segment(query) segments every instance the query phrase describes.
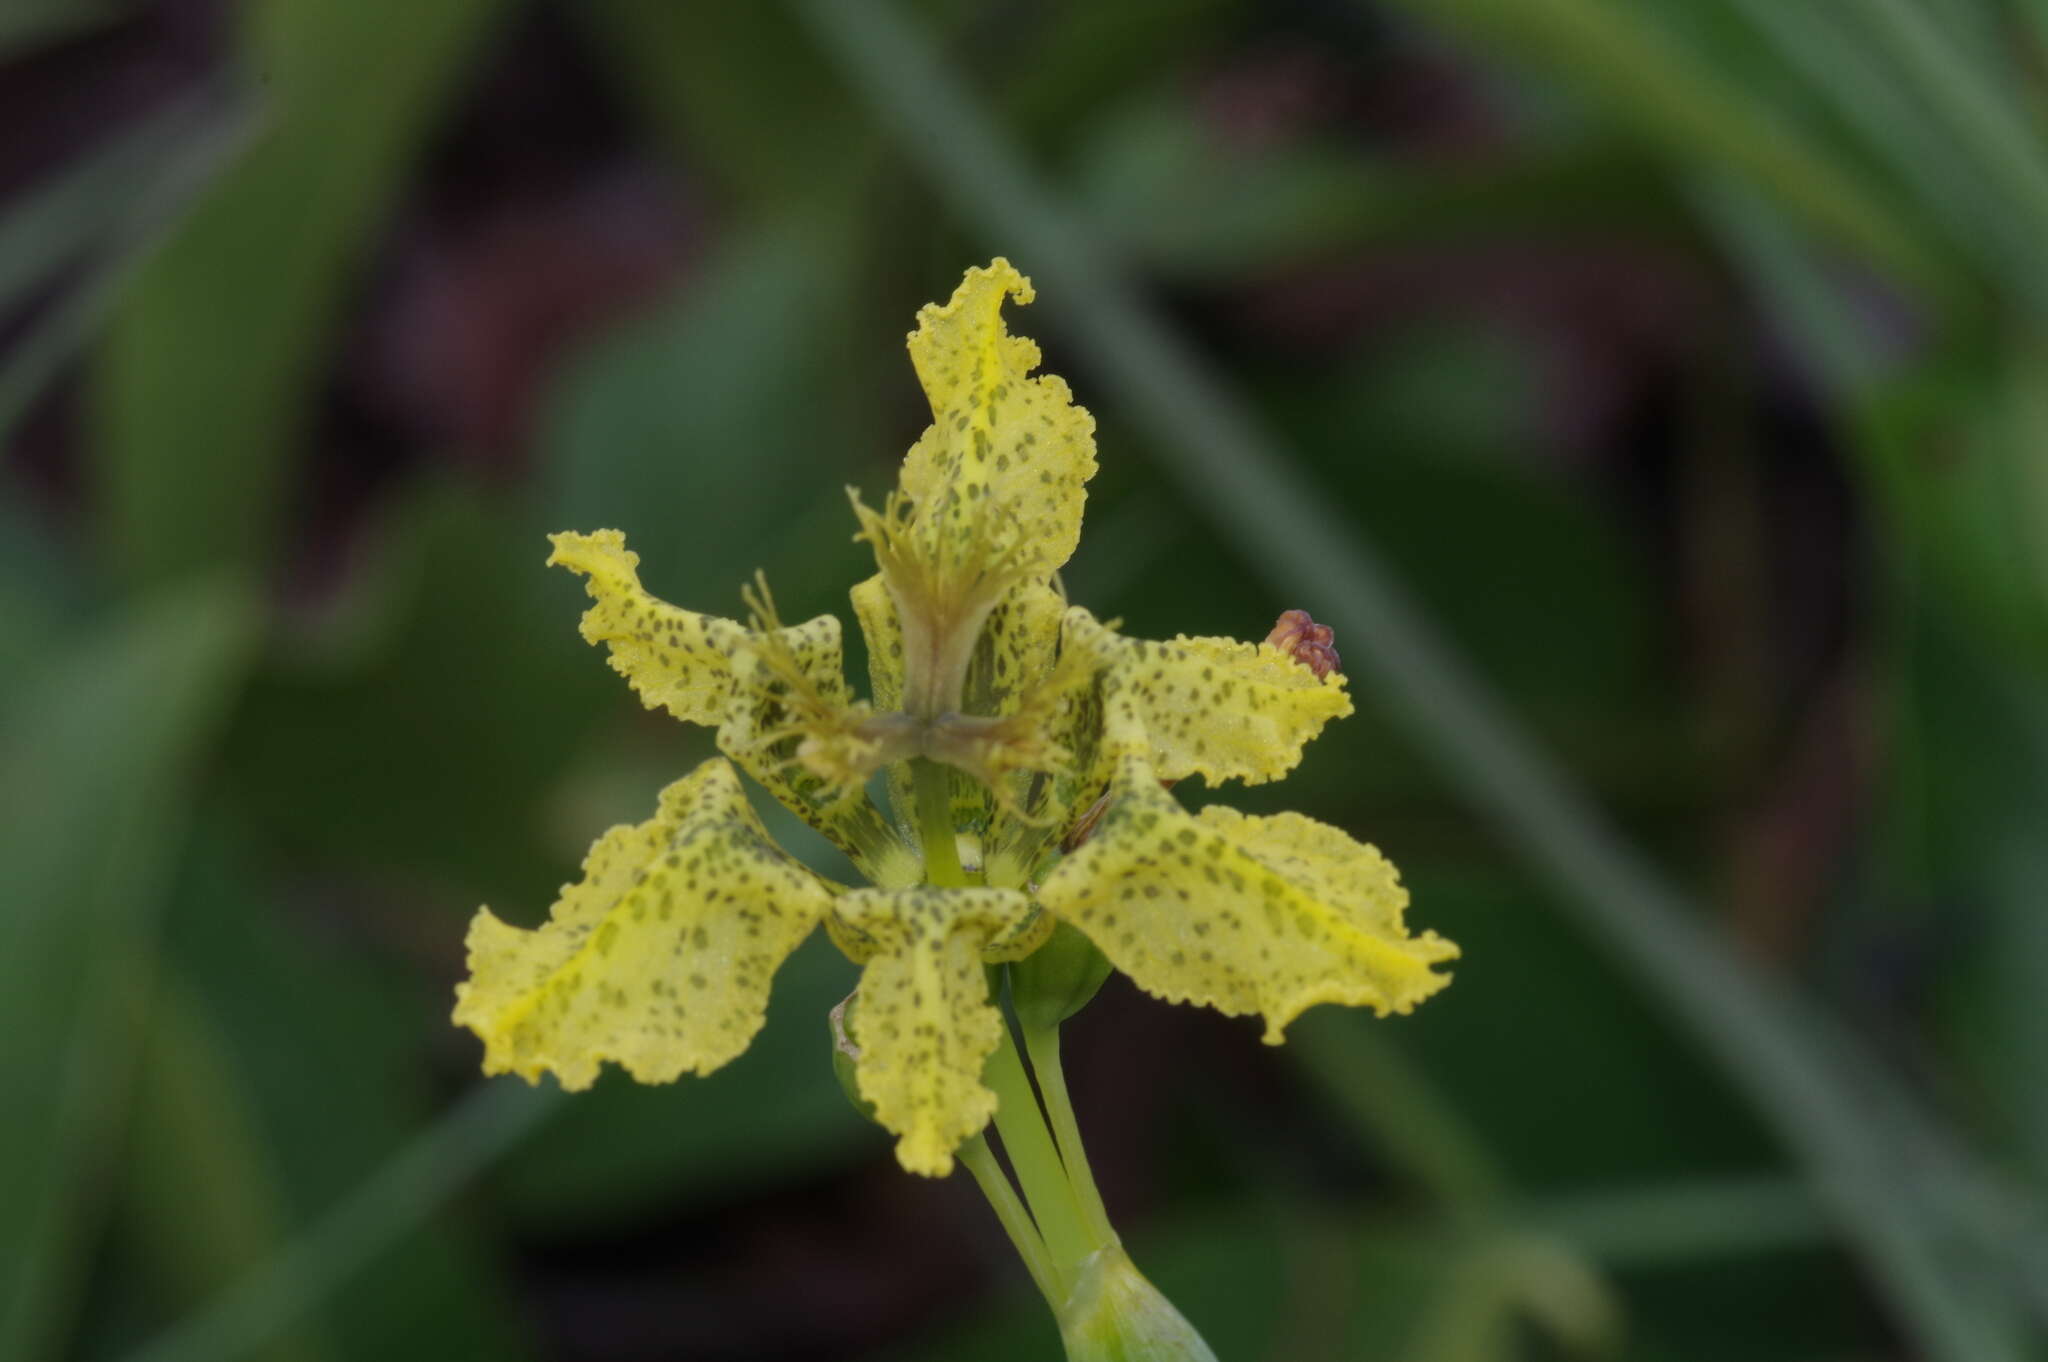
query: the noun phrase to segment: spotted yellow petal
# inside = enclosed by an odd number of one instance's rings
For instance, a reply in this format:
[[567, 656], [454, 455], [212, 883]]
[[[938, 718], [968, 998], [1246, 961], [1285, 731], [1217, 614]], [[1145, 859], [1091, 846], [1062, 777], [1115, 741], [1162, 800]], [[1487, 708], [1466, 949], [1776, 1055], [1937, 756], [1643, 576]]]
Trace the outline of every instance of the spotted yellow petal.
[[1156, 997], [1211, 1006], [1231, 1015], [1263, 1014], [1267, 1043], [1280, 1043], [1285, 1026], [1312, 1004], [1331, 1002], [1405, 1013], [1449, 981], [1431, 967], [1457, 955], [1457, 947], [1430, 932], [1410, 936], [1403, 922], [1408, 896], [1391, 864], [1374, 848], [1300, 814], [1254, 817], [1212, 806], [1192, 815], [1157, 784], [1141, 760], [1128, 759], [1097, 835], [1057, 865], [1039, 889], [1041, 903], [1090, 937], [1115, 966]]
[[923, 307], [907, 346], [935, 420], [907, 456], [899, 486], [916, 507], [928, 550], [967, 562], [983, 557], [985, 546], [1016, 547], [1015, 569], [1022, 575], [1047, 577], [1071, 556], [1078, 542], [1087, 480], [1096, 472], [1093, 416], [1073, 403], [1066, 381], [1055, 375], [1030, 376], [1042, 357], [1033, 340], [1009, 336], [1001, 314], [1006, 297], [1027, 305], [1034, 297], [1032, 286], [1006, 259], [998, 258], [987, 267], [970, 269], [948, 303]]
[[1004, 716], [1016, 713], [1027, 704], [1032, 690], [1050, 674], [1056, 657], [1066, 603], [1063, 597], [1043, 580], [1034, 578], [1018, 583], [990, 610], [967, 675], [963, 710], [971, 715]]
[[1076, 607], [1068, 612], [1068, 630], [1093, 639], [1095, 646], [1113, 654], [1117, 686], [1131, 701], [1148, 736], [1151, 763], [1159, 779], [1176, 780], [1199, 773], [1212, 785], [1233, 777], [1254, 785], [1281, 778], [1300, 762], [1303, 748], [1329, 721], [1354, 712], [1341, 672], [1322, 676], [1270, 643], [1182, 635], [1164, 643], [1119, 636]]
[[617, 1061], [642, 1083], [668, 1082], [686, 1071], [709, 1073], [742, 1052], [764, 1020], [772, 975], [832, 905], [828, 889], [770, 842], [728, 762], [714, 758], [663, 791], [653, 819], [611, 829], [591, 848], [580, 881], [563, 889], [547, 923], [532, 931], [508, 926], [484, 908], [474, 919], [468, 937], [470, 978], [458, 987], [454, 1019], [485, 1041], [485, 1073], [516, 1073], [532, 1082], [549, 1070], [571, 1091], [590, 1086], [603, 1060]]
[[[854, 611], [866, 645], [872, 707], [883, 713], [899, 711], [902, 705], [905, 674], [905, 643], [896, 605], [880, 572], [852, 587], [850, 594]], [[916, 841], [912, 826], [914, 802], [908, 763], [894, 762], [887, 768], [886, 783], [891, 804], [910, 842]]]
[[983, 958], [984, 947], [1027, 922], [1033, 909], [1024, 895], [1013, 890], [921, 888], [897, 890], [854, 890], [838, 899], [839, 914], [874, 945], [864, 967], [852, 1019], [852, 1038], [860, 1053], [855, 1067], [860, 1094], [874, 1106], [878, 1121], [898, 1136], [897, 1157], [907, 1170], [932, 1177], [949, 1174], [957, 1145], [981, 1131], [996, 1111], [996, 1097], [980, 1081], [984, 1063], [1000, 1041], [1003, 1023], [988, 994]]
[[935, 418], [906, 457], [899, 484], [879, 513], [854, 498], [854, 508], [898, 611], [904, 651], [904, 708], [923, 719], [962, 708], [962, 688], [988, 612], [1019, 582], [1047, 580], [1071, 555], [1078, 540], [1087, 479], [1095, 473], [1093, 417], [1073, 403], [1065, 381], [1053, 375], [1030, 376], [1041, 356], [1033, 341], [1008, 335], [1001, 316], [1004, 300], [1031, 301], [1031, 285], [1003, 259], [971, 270], [946, 305], [924, 307], [908, 348]]
[[723, 719], [732, 686], [732, 650], [747, 632], [738, 622], [678, 608], [645, 592], [637, 576], [638, 554], [626, 548], [622, 532], [602, 529], [591, 534], [561, 533], [549, 536], [554, 548], [547, 564], [564, 566], [584, 576], [593, 604], [582, 617], [581, 632], [587, 642], [608, 646], [610, 664], [626, 678], [648, 708], [663, 708], [683, 721], [714, 725]]
[[887, 712], [901, 708], [904, 669], [902, 631], [884, 579], [878, 572], [853, 587], [849, 594], [867, 649], [871, 701], [877, 710]]

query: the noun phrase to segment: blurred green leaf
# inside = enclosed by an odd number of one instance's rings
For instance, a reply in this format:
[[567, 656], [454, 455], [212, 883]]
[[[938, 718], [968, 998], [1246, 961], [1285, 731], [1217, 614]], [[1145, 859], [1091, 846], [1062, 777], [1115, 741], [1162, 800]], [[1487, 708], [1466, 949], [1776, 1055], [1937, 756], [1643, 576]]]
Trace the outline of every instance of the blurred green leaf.
[[556, 885], [581, 852], [580, 840], [547, 836], [545, 801], [596, 724], [631, 696], [574, 629], [584, 598], [571, 575], [543, 567], [548, 545], [520, 502], [492, 502], [457, 487], [423, 487], [404, 498], [369, 533], [390, 599], [362, 608], [376, 619], [347, 649], [280, 650], [252, 688], [228, 740], [228, 762], [252, 817], [288, 847], [371, 872], [396, 870], [435, 878], [452, 925], [473, 910], [475, 894], [513, 903]]
[[1432, 1076], [1378, 1029], [1354, 1025], [1327, 1008], [1305, 1016], [1289, 1033], [1287, 1054], [1321, 1094], [1344, 1114], [1364, 1141], [1453, 1213], [1480, 1214], [1497, 1205], [1507, 1193], [1506, 1173], [1496, 1162], [1487, 1143], [1453, 1106]]
[[2041, 455], [2048, 447], [2047, 346], [2012, 344], [1994, 353], [1966, 351], [1945, 356], [1872, 396], [1853, 431], [1864, 460], [1862, 472], [1891, 533], [1901, 570], [1935, 588], [1951, 602], [1976, 636], [2041, 679], [2048, 679], [2048, 472]]
[[100, 1211], [101, 1187], [132, 1068], [156, 925], [190, 795], [188, 780], [240, 675], [250, 640], [251, 607], [241, 591], [212, 582], [153, 596], [56, 651], [10, 704], [0, 752], [0, 781], [10, 813], [0, 831], [0, 960], [0, 1034], [38, 1040], [1, 1049], [0, 1088], [11, 1094], [13, 1114], [0, 1131], [0, 1300], [0, 1354], [26, 1360], [53, 1354], [72, 1311], [83, 1254]]
[[81, 581], [76, 565], [67, 561], [49, 526], [35, 515], [33, 506], [16, 487], [0, 476], [0, 714], [13, 702], [17, 685], [32, 678], [40, 664], [84, 610], [91, 594], [89, 583]]
[[1393, 1028], [1363, 1016], [1338, 1014], [1323, 1024], [1349, 1042], [1373, 1044], [1351, 1033], [1369, 1031], [1431, 1081], [1455, 1114], [1488, 1137], [1493, 1159], [1526, 1195], [1698, 1175], [1752, 1173], [1774, 1167], [1777, 1155], [1761, 1126], [1736, 1101], [1723, 1078], [1695, 1058], [1656, 1008], [1656, 994], [1615, 971], [1589, 944], [1559, 932], [1512, 873], [1415, 856], [1402, 857], [1403, 873], [1431, 925], [1463, 947], [1454, 990]]
[[[641, 557], [642, 578], [656, 595], [714, 614], [740, 613], [739, 589], [755, 568], [769, 569], [784, 615], [797, 619], [815, 608], [847, 613], [843, 592], [866, 573], [844, 486], [863, 479], [874, 430], [849, 419], [864, 399], [848, 390], [849, 368], [842, 338], [849, 323], [854, 254], [842, 214], [821, 214], [764, 223], [714, 254], [670, 302], [596, 342], [564, 372], [542, 414], [539, 499], [556, 529], [620, 528]], [[819, 533], [806, 512], [823, 505], [829, 527]]]
[[[865, 446], [843, 419], [830, 296], [845, 283], [845, 258], [815, 224], [764, 230], [715, 260], [670, 304], [598, 340], [566, 370], [542, 415], [540, 488], [533, 500], [491, 500], [454, 487], [424, 487], [399, 500], [364, 538], [362, 579], [302, 646], [282, 652], [254, 690], [231, 742], [232, 765], [248, 791], [298, 788], [295, 799], [251, 803], [292, 845], [337, 858], [431, 873], [507, 904], [545, 896], [596, 829], [562, 820], [541, 828], [558, 782], [604, 719], [640, 708], [574, 626], [587, 601], [572, 575], [545, 568], [547, 530], [624, 528], [651, 590], [696, 609], [735, 614], [749, 568], [768, 568], [787, 616], [845, 609], [844, 591], [863, 571], [842, 489]], [[646, 723], [677, 756], [673, 775], [684, 769], [692, 733], [658, 717]], [[817, 401], [790, 403], [790, 383], [813, 387]]]
[[[202, 1164], [153, 1192], [167, 1240], [203, 1229], [213, 1203], [252, 1195], [234, 1180], [264, 1179], [289, 1228], [318, 1238], [336, 1208], [349, 1206], [438, 1115], [434, 1059], [463, 1047], [448, 1022], [445, 978], [423, 985], [411, 960], [384, 958], [375, 950], [384, 921], [375, 900], [361, 901], [349, 932], [295, 895], [232, 809], [214, 805], [202, 822], [167, 924], [167, 953], [204, 1005], [213, 1046], [208, 1061], [235, 1095], [245, 1138], [258, 1146], [244, 1168]], [[281, 1245], [207, 1298], [199, 1318], [233, 1308], [268, 1310], [253, 1284], [295, 1262], [320, 1285], [305, 1302], [273, 1317], [283, 1326], [301, 1309], [340, 1356], [378, 1358], [420, 1352], [513, 1359], [525, 1352], [514, 1312], [494, 1269], [495, 1252], [465, 1218], [402, 1205], [384, 1207], [356, 1240], [305, 1263], [304, 1240]], [[508, 1094], [502, 1118], [518, 1130], [478, 1132], [484, 1144], [463, 1146], [481, 1162], [448, 1171], [453, 1182], [431, 1188], [431, 1198], [443, 1198], [525, 1131], [523, 1094]], [[452, 923], [436, 947], [456, 951]], [[201, 1260], [208, 1249], [193, 1244], [184, 1257]]]
[[[139, 1062], [127, 1143], [129, 1167], [123, 1190], [123, 1218], [162, 1300], [178, 1314], [216, 1293], [275, 1253], [284, 1238], [286, 1212], [273, 1164], [215, 1022], [203, 1001], [174, 970], [160, 977]], [[333, 1356], [322, 1339], [303, 1323], [261, 1354], [272, 1362], [315, 1362]]]
[[126, 289], [98, 371], [96, 469], [104, 499], [103, 548], [121, 575], [131, 580], [160, 580], [198, 564], [260, 565], [277, 547], [280, 514], [290, 491], [289, 463], [332, 342], [335, 317], [371, 246], [397, 186], [463, 72], [465, 58], [501, 6], [498, 0], [455, 0], [421, 7], [396, 0], [303, 0], [251, 8], [245, 16], [256, 31], [248, 61], [275, 101], [270, 124], [254, 147], [212, 191]]
[[1660, 635], [1644, 554], [1573, 487], [1569, 477], [1529, 457], [1530, 429], [1541, 425], [1547, 373], [1499, 332], [1438, 326], [1387, 326], [1320, 375], [1276, 376], [1260, 391], [1274, 424], [1349, 523], [1374, 536], [1442, 629], [1470, 653], [1484, 673], [1538, 718], [1604, 716], [1665, 706], [1651, 665]]
[[1999, 663], [1930, 608], [1900, 629], [1899, 683], [1887, 699], [1893, 769], [1872, 847], [1873, 879], [1886, 922], [1931, 936], [1947, 928], [1962, 967], [1950, 971], [1939, 995], [1943, 1013], [1995, 1131], [2038, 1181], [2048, 1182], [2048, 1012], [2041, 1007], [2041, 980], [2048, 975], [2048, 797], [2048, 703], [2036, 674]]
[[1098, 120], [1104, 103], [1124, 96], [1136, 73], [1149, 80], [1174, 79], [1199, 68], [1207, 50], [1241, 20], [1228, 0], [1125, 0], [1114, 6], [1068, 0], [1044, 7], [1029, 26], [1011, 25], [1001, 8], [984, 9], [977, 17], [980, 28], [963, 36], [976, 37], [999, 26], [1004, 30], [999, 50], [1002, 61], [1000, 100], [1011, 124], [1025, 140], [1061, 138]]
[[[284, 1252], [209, 1308], [190, 1317], [133, 1354], [127, 1362], [234, 1362], [276, 1335], [347, 1282], [351, 1276], [437, 1210], [510, 1145], [518, 1141], [553, 1108], [546, 1095], [512, 1082], [481, 1086], [419, 1134]], [[433, 1322], [429, 1314], [376, 1321], [376, 1325], [401, 1331]], [[483, 1338], [486, 1356], [500, 1356], [501, 1342]]]

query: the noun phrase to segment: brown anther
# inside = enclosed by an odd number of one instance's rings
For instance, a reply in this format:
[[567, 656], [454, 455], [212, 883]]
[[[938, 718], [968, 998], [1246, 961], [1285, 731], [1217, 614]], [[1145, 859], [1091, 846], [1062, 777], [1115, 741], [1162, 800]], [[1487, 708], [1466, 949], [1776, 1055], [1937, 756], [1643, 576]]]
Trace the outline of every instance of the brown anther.
[[[1099, 827], [1111, 804], [1112, 795], [1106, 792], [1078, 819], [1062, 840], [1061, 849], [1062, 853], [1070, 853], [1091, 839]], [[1177, 781], [1161, 779], [1159, 783], [1162, 790], [1171, 790]]]
[[1092, 837], [1107, 811], [1111, 796], [1107, 792], [1096, 800], [1075, 823], [1062, 840], [1061, 852], [1070, 853], [1086, 842]]
[[1265, 640], [1311, 669], [1319, 679], [1341, 670], [1341, 660], [1333, 642], [1333, 631], [1330, 626], [1316, 623], [1305, 610], [1291, 609], [1281, 614]]

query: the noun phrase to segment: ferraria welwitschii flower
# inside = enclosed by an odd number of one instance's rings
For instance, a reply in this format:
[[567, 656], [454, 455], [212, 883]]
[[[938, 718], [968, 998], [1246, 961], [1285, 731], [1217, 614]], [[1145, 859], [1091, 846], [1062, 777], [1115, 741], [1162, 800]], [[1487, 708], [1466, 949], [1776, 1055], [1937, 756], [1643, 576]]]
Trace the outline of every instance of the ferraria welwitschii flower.
[[[866, 701], [848, 689], [836, 617], [783, 626], [763, 585], [748, 590], [745, 622], [687, 611], [648, 595], [618, 531], [556, 534], [551, 562], [583, 575], [593, 602], [581, 625], [648, 706], [715, 729], [721, 753], [664, 790], [650, 820], [604, 833], [544, 924], [529, 931], [478, 913], [454, 1017], [485, 1041], [484, 1069], [585, 1088], [608, 1059], [646, 1083], [711, 1071], [741, 1053], [762, 1023], [776, 968], [820, 924], [862, 969], [848, 1035], [858, 1090], [912, 1172], [942, 1176], [997, 1109], [983, 1067], [1005, 1035], [985, 966], [1030, 958], [1065, 923], [1150, 994], [1261, 1017], [1270, 1043], [1307, 1007], [1327, 1001], [1403, 1013], [1448, 982], [1432, 967], [1457, 955], [1451, 942], [1404, 927], [1407, 894], [1387, 859], [1343, 831], [1295, 814], [1253, 817], [1216, 804], [1191, 812], [1168, 787], [1190, 776], [1258, 784], [1285, 776], [1325, 724], [1352, 711], [1328, 630], [1290, 611], [1265, 640], [1131, 638], [1064, 599], [1055, 575], [1076, 548], [1095, 455], [1092, 418], [1001, 318], [1004, 301], [1031, 302], [1031, 285], [1001, 258], [969, 273], [947, 304], [923, 308], [908, 347], [934, 416], [880, 510], [853, 503], [880, 570], [851, 591], [871, 664]], [[870, 883], [852, 888], [820, 878], [775, 845], [747, 803], [742, 772], [842, 848]], [[874, 773], [885, 772], [886, 807], [868, 794]]]

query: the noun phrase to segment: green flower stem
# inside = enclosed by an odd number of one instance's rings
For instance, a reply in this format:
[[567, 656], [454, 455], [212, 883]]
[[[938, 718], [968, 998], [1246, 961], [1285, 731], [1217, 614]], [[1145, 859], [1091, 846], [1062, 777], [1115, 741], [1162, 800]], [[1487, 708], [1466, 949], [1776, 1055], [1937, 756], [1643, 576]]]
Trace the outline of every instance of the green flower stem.
[[[1080, 1264], [1097, 1246], [1083, 1222], [1077, 1197], [1053, 1139], [1047, 1130], [1032, 1085], [1006, 1024], [1000, 1045], [988, 1061], [983, 1076], [999, 1102], [995, 1122], [1045, 1251], [1048, 1280], [1039, 1282], [1056, 1312], [1067, 1295]], [[959, 860], [952, 819], [950, 782], [947, 769], [924, 758], [912, 762], [912, 781], [928, 882], [941, 887], [964, 887], [971, 882]], [[1009, 1212], [980, 1168], [968, 1163], [1006, 1229], [1010, 1227]], [[991, 1161], [996, 1183], [1006, 1190], [1007, 1184]], [[1020, 1246], [1036, 1281], [1041, 1275]]]
[[970, 881], [960, 861], [951, 808], [951, 786], [948, 769], [923, 757], [911, 762], [912, 778], [920, 836], [925, 859], [926, 878], [932, 885], [944, 887], [967, 887]]
[[983, 1136], [977, 1135], [958, 1148], [955, 1155], [974, 1177], [1041, 1293], [1056, 1312], [1065, 1295], [1043, 1238]]
[[1118, 1242], [1089, 1164], [1063, 1074], [1057, 1026], [1041, 1027], [1021, 1027], [1026, 1052], [1085, 1227], [1098, 1249]]
[[995, 1121], [1008, 1157], [1052, 1259], [1060, 1293], [1055, 1310], [1071, 1289], [1081, 1265], [1101, 1246], [1093, 1239], [1082, 1214], [1080, 1201], [1041, 1114], [1038, 1101], [1007, 1026], [1001, 1043], [986, 1064], [984, 1079], [999, 1100]]

